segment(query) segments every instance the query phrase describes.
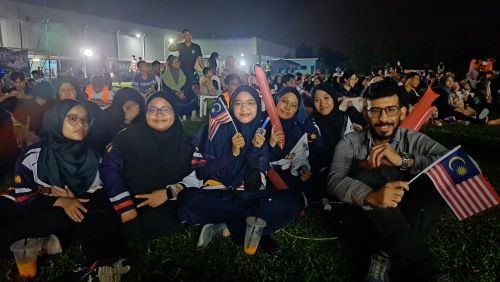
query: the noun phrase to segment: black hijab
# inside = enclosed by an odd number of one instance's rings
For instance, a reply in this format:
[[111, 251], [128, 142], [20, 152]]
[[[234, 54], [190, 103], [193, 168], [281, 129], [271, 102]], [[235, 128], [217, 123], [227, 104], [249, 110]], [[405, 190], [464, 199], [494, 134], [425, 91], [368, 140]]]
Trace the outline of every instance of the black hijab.
[[[128, 189], [133, 194], [142, 194], [151, 192], [167, 185], [176, 183], [180, 181], [192, 171], [190, 165], [193, 152], [193, 147], [190, 143], [184, 131], [181, 123], [175, 111], [174, 107], [174, 113], [175, 119], [172, 125], [168, 130], [161, 132], [155, 130], [148, 126], [146, 122], [137, 123], [118, 133], [114, 139], [113, 143], [117, 145], [122, 154], [124, 162], [123, 171], [123, 176]], [[160, 98], [164, 99], [174, 106], [174, 101], [172, 95], [166, 92], [158, 91], [149, 96], [146, 100], [146, 107], [155, 98]]]
[[88, 146], [85, 140], [81, 141], [75, 141], [67, 139], [62, 133], [64, 121], [67, 114], [73, 107], [79, 105], [84, 106], [76, 100], [64, 100], [46, 112], [44, 116], [43, 125], [45, 134], [41, 142], [41, 149], [38, 161], [37, 173], [40, 179], [47, 184], [51, 185], [55, 185], [62, 188], [67, 184], [76, 197], [80, 196], [88, 190], [94, 181], [98, 171], [98, 166], [99, 158], [97, 153]]
[[110, 135], [108, 141], [111, 140], [114, 135], [123, 128], [125, 115], [123, 109], [124, 104], [130, 101], [136, 102], [139, 105], [140, 109], [139, 115], [133, 120], [132, 124], [136, 123], [140, 123], [144, 121], [145, 110], [144, 99], [135, 89], [131, 88], [122, 88], [116, 92], [111, 105], [103, 111], [105, 117], [105, 121], [107, 125], [107, 130]]
[[318, 90], [321, 90], [327, 93], [332, 98], [334, 102], [334, 106], [332, 112], [325, 116], [319, 113], [314, 106], [312, 115], [316, 124], [317, 124], [320, 130], [320, 133], [324, 143], [326, 151], [330, 157], [332, 156], [336, 145], [342, 136], [345, 124], [346, 116], [344, 112], [339, 110], [339, 102], [335, 96], [335, 92], [333, 88], [326, 83], [320, 83], [313, 88], [311, 93], [313, 101]]

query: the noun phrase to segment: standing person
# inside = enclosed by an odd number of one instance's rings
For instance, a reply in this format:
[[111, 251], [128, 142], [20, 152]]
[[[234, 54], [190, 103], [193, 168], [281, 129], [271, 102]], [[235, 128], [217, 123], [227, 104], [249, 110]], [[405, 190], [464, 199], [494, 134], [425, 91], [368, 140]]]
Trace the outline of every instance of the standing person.
[[91, 84], [85, 87], [85, 92], [89, 100], [95, 103], [101, 107], [105, 107], [110, 105], [113, 99], [115, 94], [106, 83], [106, 80], [104, 76], [94, 76], [91, 80]]
[[33, 98], [29, 95], [27, 95], [26, 90], [26, 77], [24, 73], [20, 72], [12, 72], [10, 75], [10, 80], [14, 83], [15, 89], [12, 94], [18, 98], [19, 99], [28, 99]]
[[145, 98], [157, 90], [157, 82], [154, 74], [151, 74], [148, 69], [145, 61], [139, 61], [137, 64], [139, 71], [132, 79], [132, 86]]
[[137, 66], [137, 62], [138, 62], [135, 55], [131, 55], [131, 59], [129, 68], [129, 72], [132, 72], [133, 75], [137, 74], [138, 70]]
[[[241, 75], [241, 73], [236, 66], [236, 60], [234, 56], [227, 56], [224, 63], [224, 67], [221, 73], [221, 81], [224, 82], [226, 77], [231, 74], [235, 74], [239, 76], [240, 80], [244, 78]], [[223, 86], [224, 89], [227, 90], [228, 85], [224, 83]]]
[[[100, 168], [105, 190], [110, 198], [115, 210], [121, 216], [123, 235], [126, 241], [143, 241], [175, 232], [183, 228], [178, 218], [176, 207], [176, 199], [181, 187], [199, 186], [200, 184], [191, 167], [193, 148], [184, 132], [182, 125], [176, 113], [174, 104], [170, 94], [165, 92], [155, 92], [146, 99], [146, 110], [145, 121], [130, 126], [116, 135], [104, 156]], [[136, 143], [139, 137], [142, 143]]]
[[195, 65], [198, 64], [198, 67], [201, 71], [205, 66], [202, 57], [201, 49], [199, 45], [192, 42], [192, 37], [191, 33], [189, 29], [184, 29], [179, 36], [176, 41], [169, 45], [168, 51], [172, 52], [179, 51], [179, 59], [181, 62], [181, 68], [183, 72], [186, 77], [186, 86], [190, 88], [193, 84], [194, 80]]
[[328, 179], [328, 191], [330, 195], [348, 204], [344, 206], [341, 228], [349, 245], [355, 250], [354, 255], [360, 255], [355, 260], [361, 269], [365, 269], [370, 255], [367, 281], [389, 281], [389, 269], [394, 266], [391, 276], [401, 275], [399, 280], [432, 281], [446, 281], [437, 278], [443, 278], [423, 244], [424, 237], [430, 230], [434, 221], [439, 215], [445, 204], [428, 177], [420, 177], [411, 186], [406, 182], [447, 152], [445, 147], [423, 134], [399, 127], [406, 114], [406, 108], [402, 106], [396, 89], [385, 80], [371, 85], [364, 95], [365, 99], [364, 114], [369, 124], [369, 129], [359, 132], [350, 133], [340, 140], [335, 149]]
[[269, 159], [265, 137], [266, 130], [260, 128], [261, 100], [256, 90], [250, 86], [242, 85], [233, 92], [229, 110], [234, 122], [221, 125], [212, 139], [208, 138], [207, 127], [202, 128], [195, 136], [193, 141], [199, 150], [195, 151], [195, 158], [200, 155], [203, 160], [195, 169], [197, 177], [204, 181], [204, 185], [201, 189], [185, 188], [179, 196], [179, 213], [181, 220], [191, 224], [206, 224], [202, 230], [198, 242], [198, 248], [206, 247], [211, 240], [221, 237], [224, 230], [228, 229], [233, 239], [239, 243], [243, 242], [246, 225], [245, 219], [249, 216], [255, 216], [263, 219], [268, 223], [263, 232], [264, 236], [270, 235], [278, 229], [286, 226], [297, 217], [304, 204], [302, 196], [293, 190], [278, 191], [274, 190], [259, 190], [264, 186], [261, 173], [267, 170], [269, 166]]
[[[76, 100], [64, 100], [45, 114], [43, 124], [46, 134], [41, 142], [29, 148], [25, 154], [20, 157], [16, 167], [15, 188], [2, 195], [0, 199], [0, 251], [2, 255], [10, 254], [9, 247], [13, 242], [28, 237], [44, 237], [53, 234], [62, 239], [63, 243], [72, 241], [76, 237], [82, 244], [87, 265], [100, 260], [116, 260], [122, 253], [117, 218], [113, 213], [110, 203], [103, 192], [98, 170], [99, 156], [86, 142], [86, 136], [92, 124], [92, 120], [84, 106]], [[56, 253], [61, 251], [60, 247], [52, 250]]]

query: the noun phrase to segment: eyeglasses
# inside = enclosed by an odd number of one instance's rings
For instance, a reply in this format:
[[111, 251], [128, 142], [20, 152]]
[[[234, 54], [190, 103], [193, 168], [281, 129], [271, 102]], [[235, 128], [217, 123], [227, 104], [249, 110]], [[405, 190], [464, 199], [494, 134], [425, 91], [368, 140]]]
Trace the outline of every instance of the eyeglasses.
[[381, 115], [384, 110], [388, 117], [393, 117], [397, 115], [398, 115], [400, 108], [399, 106], [387, 106], [389, 107], [381, 108], [372, 108], [368, 110], [367, 110], [369, 118], [379, 118]]
[[240, 109], [244, 107], [244, 106], [248, 108], [253, 108], [257, 106], [257, 105], [256, 101], [252, 100], [244, 102], [239, 101], [235, 101], [233, 105], [234, 107]]
[[172, 61], [172, 63], [180, 63], [180, 61], [179, 60], [176, 60]]
[[68, 123], [72, 126], [76, 126], [80, 123], [81, 123], [83, 127], [88, 127], [92, 125], [94, 120], [93, 118], [85, 116], [85, 117], [80, 118], [78, 115], [74, 114], [70, 114], [66, 116]]
[[150, 107], [146, 108], [146, 113], [149, 115], [157, 115], [161, 112], [162, 115], [169, 115], [173, 113], [174, 111], [172, 107], [166, 106], [164, 106], [159, 108], [157, 107]]
[[282, 99], [279, 99], [279, 102], [285, 105], [285, 107], [290, 107], [294, 109], [297, 109], [298, 108], [298, 104], [296, 103], [291, 103], [288, 99], [284, 98], [280, 98]]

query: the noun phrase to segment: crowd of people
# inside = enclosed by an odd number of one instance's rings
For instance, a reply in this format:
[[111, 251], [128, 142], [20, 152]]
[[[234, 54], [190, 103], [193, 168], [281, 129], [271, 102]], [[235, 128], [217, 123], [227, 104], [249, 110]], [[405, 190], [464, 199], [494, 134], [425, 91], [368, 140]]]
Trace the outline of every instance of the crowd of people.
[[[430, 87], [439, 95], [431, 124], [455, 123], [500, 124], [489, 117], [495, 102], [493, 70], [483, 70], [475, 59], [463, 81], [445, 70], [434, 73], [405, 72], [400, 64], [383, 72], [361, 77], [348, 69], [329, 75], [318, 73], [314, 75], [291, 74], [277, 75], [268, 80], [283, 131], [278, 131], [268, 123], [256, 82], [236, 67], [234, 57], [228, 56], [223, 67], [217, 68], [217, 54], [204, 66], [199, 45], [192, 42], [190, 30], [184, 30], [178, 41], [171, 44], [168, 51], [179, 51], [179, 56], [170, 55], [166, 68], [154, 61], [151, 72], [144, 60], [134, 62], [132, 88], [122, 88], [115, 92], [106, 76], [95, 76], [86, 84], [72, 76], [62, 76], [52, 81], [36, 77], [28, 86], [25, 75], [14, 71], [9, 77], [16, 87], [0, 95], [1, 174], [15, 175], [13, 187], [2, 193], [0, 199], [0, 254], [8, 256], [11, 243], [26, 237], [40, 238], [41, 242], [56, 241], [65, 246], [75, 238], [81, 242], [88, 266], [98, 261], [109, 269], [117, 259], [127, 256], [127, 242], [141, 242], [176, 232], [189, 225], [204, 224], [196, 247], [203, 248], [213, 241], [226, 235], [239, 245], [243, 242], [247, 216], [257, 216], [267, 222], [261, 241], [262, 250], [271, 252], [276, 246], [271, 237], [274, 232], [289, 225], [307, 207], [318, 203], [331, 210], [328, 201], [333, 199], [347, 204], [335, 208], [333, 224], [352, 250], [355, 276], [370, 281], [388, 281], [388, 275], [406, 280], [425, 281], [445, 281], [446, 275], [438, 269], [423, 244], [423, 240], [445, 205], [426, 176], [409, 186], [406, 181], [447, 152], [446, 148], [422, 133], [400, 128], [400, 124], [419, 100], [425, 88]], [[233, 121], [213, 127], [205, 123], [191, 138], [184, 133], [182, 117], [189, 116], [195, 121], [199, 95], [220, 96], [213, 112], [225, 108]], [[111, 267], [107, 274], [121, 275]]]

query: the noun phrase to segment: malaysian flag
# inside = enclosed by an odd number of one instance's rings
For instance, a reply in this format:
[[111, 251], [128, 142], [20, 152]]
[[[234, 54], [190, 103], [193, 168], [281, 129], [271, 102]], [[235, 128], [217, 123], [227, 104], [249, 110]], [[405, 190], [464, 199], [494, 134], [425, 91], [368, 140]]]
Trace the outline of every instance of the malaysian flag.
[[499, 204], [499, 197], [491, 185], [482, 174], [479, 167], [473, 159], [467, 155], [459, 145], [423, 171], [428, 175], [443, 198], [458, 218], [462, 220], [494, 206]]
[[219, 98], [216, 99], [209, 116], [208, 138], [211, 141], [215, 135], [220, 125], [223, 124], [233, 121], [227, 109], [224, 104], [219, 97]]

